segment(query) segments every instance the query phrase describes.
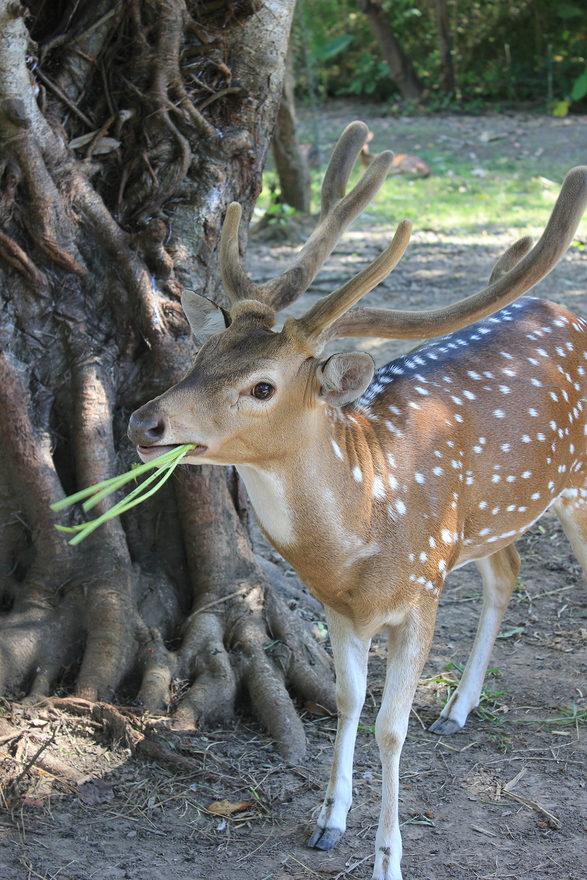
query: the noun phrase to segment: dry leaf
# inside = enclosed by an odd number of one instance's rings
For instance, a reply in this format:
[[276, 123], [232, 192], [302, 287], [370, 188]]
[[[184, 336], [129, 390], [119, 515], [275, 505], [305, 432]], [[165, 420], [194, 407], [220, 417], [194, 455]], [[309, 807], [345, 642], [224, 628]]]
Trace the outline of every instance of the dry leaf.
[[225, 799], [224, 800], [211, 803], [208, 808], [208, 812], [212, 814], [227, 817], [237, 813], [244, 811], [255, 805], [251, 801], [231, 802]]
[[[92, 154], [106, 154], [120, 147], [120, 141], [111, 137], [105, 136], [98, 139], [92, 150]], [[97, 130], [73, 139], [69, 142], [70, 149], [81, 149], [91, 143], [98, 133]]]

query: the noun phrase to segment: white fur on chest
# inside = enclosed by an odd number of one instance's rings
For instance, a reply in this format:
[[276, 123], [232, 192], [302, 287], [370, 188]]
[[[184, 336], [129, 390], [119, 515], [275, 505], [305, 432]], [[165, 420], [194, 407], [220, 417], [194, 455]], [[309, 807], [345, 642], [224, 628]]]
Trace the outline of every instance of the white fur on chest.
[[256, 516], [260, 525], [270, 539], [276, 544], [283, 547], [289, 546], [295, 542], [292, 513], [287, 502], [284, 486], [280, 479], [274, 474], [258, 470], [249, 466], [241, 465], [237, 469], [244, 482]]

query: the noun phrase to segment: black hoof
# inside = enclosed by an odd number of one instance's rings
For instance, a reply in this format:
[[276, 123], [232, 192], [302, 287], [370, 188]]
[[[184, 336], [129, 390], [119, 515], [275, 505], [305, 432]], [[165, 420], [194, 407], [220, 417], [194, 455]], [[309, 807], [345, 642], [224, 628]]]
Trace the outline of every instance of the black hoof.
[[449, 718], [444, 718], [441, 716], [430, 726], [429, 730], [439, 735], [451, 735], [462, 729], [461, 725]]
[[337, 829], [321, 828], [317, 827], [311, 836], [308, 841], [308, 846], [317, 849], [326, 851], [332, 849], [338, 842], [342, 836], [343, 832]]

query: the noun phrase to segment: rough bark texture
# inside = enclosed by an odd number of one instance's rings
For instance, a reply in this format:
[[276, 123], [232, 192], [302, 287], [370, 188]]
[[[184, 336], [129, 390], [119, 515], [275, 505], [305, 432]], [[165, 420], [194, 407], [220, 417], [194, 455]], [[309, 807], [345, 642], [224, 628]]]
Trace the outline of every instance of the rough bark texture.
[[380, 0], [359, 0], [358, 7], [365, 15], [385, 61], [389, 68], [391, 78], [396, 84], [401, 94], [404, 99], [418, 101], [422, 96], [423, 88], [412, 63], [399, 42], [388, 20]]
[[17, 4], [0, 0], [0, 418], [4, 462], [0, 471], [0, 693], [42, 696], [64, 687], [89, 700], [134, 699], [147, 711], [168, 713], [175, 725], [192, 726], [231, 715], [238, 694], [247, 693], [285, 755], [297, 758], [304, 750], [304, 737], [288, 690], [317, 702], [333, 703], [328, 659], [275, 592], [248, 541], [246, 510], [232, 470], [187, 468], [150, 502], [99, 530], [75, 549], [57, 532], [49, 504], [70, 492], [128, 469], [135, 456], [125, 436], [129, 412], [179, 378], [195, 354], [178, 299], [183, 285], [220, 297], [215, 254], [226, 204], [239, 199], [249, 215], [258, 190], [281, 90], [293, 0], [231, 0], [199, 4], [175, 0], [106, 0], [31, 4], [29, 13]]

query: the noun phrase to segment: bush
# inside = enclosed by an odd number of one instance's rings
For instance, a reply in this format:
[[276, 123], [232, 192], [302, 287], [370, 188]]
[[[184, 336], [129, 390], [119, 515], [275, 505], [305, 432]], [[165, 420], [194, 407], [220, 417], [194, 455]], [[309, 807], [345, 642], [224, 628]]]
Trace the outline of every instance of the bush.
[[[476, 102], [511, 104], [528, 103], [543, 109], [558, 110], [559, 115], [587, 109], [587, 21], [579, 4], [546, 0], [524, 0], [516, 4], [502, 0], [448, 0], [457, 87], [456, 94], [449, 96], [452, 106]], [[298, 91], [303, 96], [311, 92], [320, 97], [354, 95], [375, 101], [398, 100], [398, 90], [390, 78], [366, 19], [359, 11], [356, 0], [307, 0], [298, 3], [293, 33]], [[430, 0], [416, 4], [407, 0], [381, 0], [395, 34], [412, 61], [425, 88], [430, 107], [446, 106], [446, 99], [439, 90], [440, 72], [436, 28], [435, 3]]]

